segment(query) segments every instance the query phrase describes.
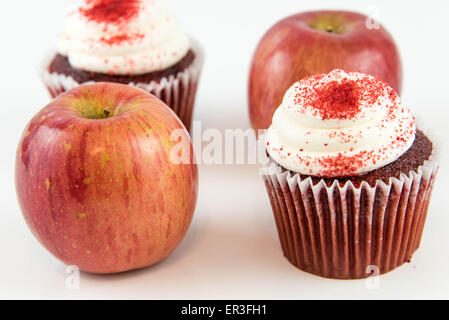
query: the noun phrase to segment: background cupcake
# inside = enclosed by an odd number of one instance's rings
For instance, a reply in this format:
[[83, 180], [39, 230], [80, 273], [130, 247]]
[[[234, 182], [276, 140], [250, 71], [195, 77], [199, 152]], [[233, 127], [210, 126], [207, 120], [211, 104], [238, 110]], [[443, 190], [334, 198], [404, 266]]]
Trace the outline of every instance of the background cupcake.
[[318, 75], [298, 82], [287, 91], [282, 104], [275, 113], [272, 125], [267, 132], [266, 146], [271, 162], [263, 168], [264, 179], [273, 209], [283, 251], [288, 260], [302, 270], [325, 277], [347, 279], [366, 278], [373, 272], [386, 273], [410, 260], [420, 243], [437, 169], [434, 146], [425, 133], [416, 129], [415, 120], [409, 109], [403, 106], [395, 91], [372, 76], [335, 70], [329, 74]]
[[174, 17], [161, 0], [84, 0], [81, 5], [69, 13], [67, 18], [65, 32], [61, 34], [58, 43], [57, 53], [52, 53], [44, 63], [42, 77], [52, 97], [87, 82], [114, 82], [132, 85], [146, 90], [155, 95], [172, 108], [189, 131], [191, 125], [194, 102], [199, 78], [203, 62], [203, 53], [198, 44], [187, 36]]

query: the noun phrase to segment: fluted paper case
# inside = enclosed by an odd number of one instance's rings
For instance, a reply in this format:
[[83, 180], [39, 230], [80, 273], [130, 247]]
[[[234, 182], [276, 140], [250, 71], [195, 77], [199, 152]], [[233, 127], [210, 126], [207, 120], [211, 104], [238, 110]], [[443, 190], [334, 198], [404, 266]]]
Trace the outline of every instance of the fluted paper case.
[[311, 178], [302, 180], [299, 175], [293, 175], [272, 161], [261, 169], [273, 211], [277, 229], [284, 254], [291, 263], [302, 270], [325, 278], [346, 279], [358, 279], [370, 277], [372, 270], [378, 270], [382, 275], [411, 260], [412, 256], [420, 245], [435, 178], [438, 170], [438, 163], [432, 158], [414, 172], [401, 175], [399, 179], [391, 177], [388, 184], [379, 180], [373, 188], [365, 181], [358, 187], [349, 181], [342, 185], [337, 179], [329, 188], [323, 180], [314, 185]]

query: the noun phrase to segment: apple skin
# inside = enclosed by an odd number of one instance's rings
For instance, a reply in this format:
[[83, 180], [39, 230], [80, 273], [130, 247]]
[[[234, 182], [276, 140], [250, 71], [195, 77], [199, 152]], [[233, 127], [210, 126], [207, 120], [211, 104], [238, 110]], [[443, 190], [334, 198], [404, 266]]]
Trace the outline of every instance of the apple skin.
[[[142, 90], [123, 85], [110, 83], [100, 83], [76, 88], [60, 96], [39, 112], [27, 126], [18, 147], [15, 172], [18, 200], [27, 224], [39, 242], [57, 258], [68, 265], [75, 265], [85, 272], [103, 274], [117, 273], [149, 266], [167, 257], [179, 244], [188, 230], [196, 206], [198, 183], [198, 174], [189, 135], [176, 115], [161, 101]], [[180, 129], [183, 133], [182, 139], [190, 144], [190, 164], [175, 165], [170, 160], [170, 151], [177, 142], [171, 142], [170, 135], [174, 129]], [[108, 113], [114, 116], [103, 119], [91, 119], [86, 117], [100, 117]]]
[[[255, 52], [251, 66], [249, 80], [249, 113], [253, 130], [266, 129], [270, 126], [274, 112], [279, 106], [285, 93], [293, 83], [311, 75], [327, 73], [337, 68], [350, 72], [356, 71], [370, 74], [389, 84], [400, 94], [402, 83], [402, 66], [399, 53], [392, 37], [381, 25], [379, 29], [368, 29], [366, 25], [367, 16], [358, 13], [342, 11], [314, 11], [298, 14], [285, 18], [273, 26], [262, 38]], [[326, 32], [327, 23], [337, 32]]]

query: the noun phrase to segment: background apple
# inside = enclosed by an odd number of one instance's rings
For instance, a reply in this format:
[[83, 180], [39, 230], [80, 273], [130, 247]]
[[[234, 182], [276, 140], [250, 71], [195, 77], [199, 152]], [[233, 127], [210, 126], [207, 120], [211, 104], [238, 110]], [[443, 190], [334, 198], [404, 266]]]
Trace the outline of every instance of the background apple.
[[381, 26], [376, 24], [366, 16], [358, 13], [341, 11], [313, 11], [290, 16], [273, 26], [264, 36], [258, 46], [254, 55], [250, 72], [249, 85], [249, 112], [252, 126], [255, 130], [268, 128], [271, 122], [274, 111], [278, 108], [287, 89], [295, 82], [303, 78], [314, 74], [327, 73], [338, 67], [346, 71], [357, 71], [370, 74], [389, 84], [400, 94], [402, 81], [402, 67], [400, 57], [394, 41], [387, 31]]
[[[55, 256], [66, 264], [78, 266], [83, 271], [103, 274], [120, 272], [149, 266], [168, 256], [178, 245], [183, 238], [191, 222], [196, 203], [198, 176], [190, 139], [182, 124], [173, 112], [161, 101], [142, 90], [123, 85], [102, 83], [93, 85], [82, 86], [60, 96], [37, 114], [26, 128], [18, 148], [16, 163], [16, 185], [19, 202], [26, 222], [37, 239]], [[170, 135], [175, 129], [180, 129], [182, 140], [188, 142], [191, 152], [190, 164], [173, 164], [170, 160], [170, 153], [176, 142], [171, 142]]]

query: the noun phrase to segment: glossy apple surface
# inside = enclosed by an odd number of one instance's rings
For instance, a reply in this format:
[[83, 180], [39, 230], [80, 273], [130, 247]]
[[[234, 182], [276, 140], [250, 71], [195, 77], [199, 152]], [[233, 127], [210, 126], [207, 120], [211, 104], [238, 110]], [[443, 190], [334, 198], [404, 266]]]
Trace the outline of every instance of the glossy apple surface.
[[171, 161], [171, 152], [177, 142], [171, 142], [171, 134], [175, 129], [191, 148], [190, 137], [177, 117], [163, 102], [142, 90], [119, 84], [101, 83], [79, 87], [58, 97], [35, 116], [25, 130], [18, 148], [16, 162], [16, 186], [19, 203], [28, 226], [39, 241], [58, 259], [69, 265], [76, 265], [83, 271], [102, 274], [115, 273], [146, 267], [164, 259], [178, 246], [189, 228], [196, 204], [198, 179], [197, 167], [190, 152], [190, 163], [176, 164]]
[[291, 16], [274, 25], [264, 36], [257, 47], [251, 66], [249, 82], [249, 112], [252, 126], [255, 130], [268, 128], [271, 122], [274, 111], [278, 108], [286, 91], [292, 84], [301, 79], [314, 74], [327, 73], [337, 68], [347, 71], [356, 71], [370, 74], [389, 84], [400, 94], [402, 81], [402, 67], [399, 53], [394, 41], [388, 32], [381, 26], [377, 25], [366, 16], [358, 13], [339, 11], [314, 11]]

